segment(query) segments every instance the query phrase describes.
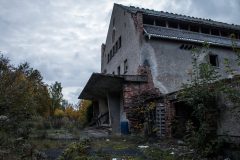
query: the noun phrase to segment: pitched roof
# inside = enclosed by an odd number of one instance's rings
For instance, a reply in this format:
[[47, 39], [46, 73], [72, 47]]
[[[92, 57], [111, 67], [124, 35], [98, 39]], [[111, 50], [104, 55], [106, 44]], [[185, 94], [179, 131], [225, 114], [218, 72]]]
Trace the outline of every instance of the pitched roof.
[[[206, 42], [210, 44], [221, 46], [224, 46], [231, 47], [233, 42], [232, 39], [224, 37], [216, 36], [207, 34], [191, 32], [192, 31], [182, 30], [176, 29], [163, 27], [150, 25], [144, 25], [144, 31], [146, 35], [154, 37], [158, 37], [167, 39], [171, 39], [188, 41], [201, 43]], [[237, 46], [240, 46], [240, 41], [238, 40], [235, 41]]]
[[126, 6], [119, 4], [114, 4], [121, 7], [129, 12], [133, 13], [142, 12], [143, 14], [150, 15], [154, 16], [167, 18], [171, 19], [175, 19], [175, 20], [188, 22], [200, 24], [213, 26], [221, 28], [231, 29], [236, 30], [240, 30], [240, 25], [230, 24], [222, 22], [215, 21], [210, 19], [206, 19], [194, 17], [178, 14], [170, 13], [168, 12], [158, 11], [142, 8], [131, 6]]

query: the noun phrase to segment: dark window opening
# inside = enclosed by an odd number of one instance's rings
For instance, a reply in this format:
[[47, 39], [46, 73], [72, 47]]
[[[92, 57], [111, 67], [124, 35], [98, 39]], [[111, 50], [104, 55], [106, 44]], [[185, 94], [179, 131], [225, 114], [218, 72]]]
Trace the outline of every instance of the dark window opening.
[[230, 37], [230, 35], [228, 31], [221, 31], [221, 36], [226, 37]]
[[180, 49], [183, 49], [184, 48], [184, 44], [183, 43], [180, 47]]
[[197, 118], [193, 116], [193, 107], [190, 106], [183, 102], [177, 102], [173, 104], [175, 110], [175, 114], [174, 119], [172, 122], [172, 128], [171, 133], [172, 131], [172, 136], [175, 138], [182, 138], [186, 135], [188, 130], [187, 129], [187, 124], [189, 121], [192, 122], [192, 125], [197, 128], [199, 127], [199, 123]]
[[155, 22], [157, 26], [167, 27], [166, 26], [166, 21], [164, 20], [156, 20]]
[[128, 65], [127, 58], [124, 62], [124, 73], [127, 73], [128, 69]]
[[205, 27], [202, 27], [201, 30], [202, 33], [206, 34], [210, 34], [210, 29]]
[[240, 39], [239, 35], [240, 34], [235, 32], [234, 34], [236, 39]]
[[190, 31], [195, 32], [199, 32], [199, 26], [193, 25], [190, 26]]
[[178, 28], [178, 23], [176, 22], [169, 21], [168, 23], [168, 27], [171, 28]]
[[151, 17], [143, 15], [143, 24], [155, 25], [154, 24], [154, 19]]
[[112, 74], [115, 75], [115, 72], [113, 70]]
[[189, 46], [187, 44], [186, 46], [185, 44], [184, 49], [187, 50]]
[[179, 26], [180, 28], [180, 29], [184, 30], [188, 30], [189, 29], [188, 24], [182, 23], [181, 22]]
[[110, 57], [108, 53], [107, 57], [108, 56], [107, 62], [111, 61], [110, 60]]
[[112, 59], [113, 55], [112, 49], [110, 52], [110, 61]]
[[182, 46], [181, 44], [179, 48], [182, 49], [186, 50], [190, 50], [194, 48], [194, 46], [190, 44], [189, 45], [187, 44], [182, 44]]
[[217, 29], [212, 29], [211, 32], [212, 36], [213, 35], [219, 36], [219, 30]]
[[218, 55], [214, 55], [210, 54], [209, 57], [209, 63], [213, 66], [214, 66], [218, 67], [219, 65], [218, 59]]
[[121, 48], [121, 43], [122, 45], [121, 39], [121, 35], [118, 40], [118, 48]]
[[118, 43], [119, 45], [118, 40], [115, 45], [116, 52], [117, 52], [119, 48]]
[[120, 67], [121, 66], [118, 66], [117, 71], [118, 75], [120, 75], [120, 70], [121, 72]]
[[188, 48], [188, 50], [194, 49], [193, 48], [193, 46], [191, 44]]

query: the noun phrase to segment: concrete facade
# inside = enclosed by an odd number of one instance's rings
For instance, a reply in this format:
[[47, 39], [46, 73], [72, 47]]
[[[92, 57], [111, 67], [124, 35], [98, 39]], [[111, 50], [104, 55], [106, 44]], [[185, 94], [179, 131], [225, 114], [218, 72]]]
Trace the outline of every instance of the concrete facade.
[[[228, 35], [233, 32], [236, 37], [236, 45], [240, 45], [240, 26], [236, 25], [231, 25], [215, 21], [190, 17], [140, 8], [123, 6], [124, 5], [114, 4], [106, 40], [101, 49], [101, 73], [107, 75], [143, 75], [147, 76], [147, 83], [133, 80], [127, 82], [126, 78], [118, 84], [119, 88], [116, 93], [109, 92], [101, 94], [106, 98], [107, 103], [107, 107], [98, 96], [92, 97], [96, 100], [99, 100], [99, 104], [100, 110], [104, 110], [108, 107], [109, 115], [109, 124], [112, 128], [112, 131], [118, 135], [121, 131], [121, 122], [129, 121], [130, 127], [132, 123], [130, 105], [132, 103], [131, 98], [142, 93], [147, 91], [155, 96], [168, 97], [159, 102], [160, 110], [164, 110], [164, 124], [161, 124], [165, 130], [161, 134], [171, 137], [171, 122], [175, 116], [174, 99], [169, 96], [172, 93], [180, 90], [183, 83], [187, 83], [191, 78], [193, 68], [192, 63], [193, 58], [191, 49], [195, 47], [200, 48], [204, 42], [210, 43], [210, 48], [205, 52], [201, 52], [197, 59], [198, 63], [205, 62], [211, 63], [223, 76], [223, 78], [228, 78], [232, 76], [227, 74], [224, 69], [224, 61], [227, 57], [236, 74], [240, 74], [240, 70], [235, 60], [237, 57], [231, 48], [232, 40]], [[223, 118], [219, 125], [220, 126], [219, 134], [225, 132], [230, 124], [228, 122], [230, 116], [227, 112], [222, 114]], [[108, 90], [106, 84], [102, 89]], [[233, 134], [240, 130], [239, 128], [236, 131], [232, 130]], [[231, 125], [237, 123], [234, 120]], [[111, 82], [110, 86], [115, 86]], [[214, 56], [212, 60], [211, 56]]]

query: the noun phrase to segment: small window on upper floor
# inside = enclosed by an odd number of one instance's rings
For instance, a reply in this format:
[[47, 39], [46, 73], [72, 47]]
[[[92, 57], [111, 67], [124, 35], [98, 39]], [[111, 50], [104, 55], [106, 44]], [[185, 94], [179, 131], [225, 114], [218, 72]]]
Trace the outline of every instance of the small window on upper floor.
[[161, 20], [157, 19], [155, 20], [156, 26], [159, 26], [166, 27], [166, 22], [167, 21], [163, 20], [159, 19]]
[[112, 44], [115, 40], [115, 31], [116, 33], [115, 29], [113, 29], [112, 34]]
[[195, 32], [199, 32], [199, 26], [195, 25], [190, 25], [190, 31]]
[[189, 28], [188, 24], [184, 23], [180, 23], [179, 25], [180, 29], [184, 30], [188, 30]]
[[121, 39], [121, 35], [118, 40], [118, 48], [121, 48], [122, 43]]
[[154, 23], [154, 18], [149, 16], [143, 15], [143, 24], [153, 25]]
[[239, 33], [235, 32], [234, 34], [236, 39], [240, 39], [239, 35], [240, 35]]
[[209, 55], [209, 63], [213, 66], [218, 67], [219, 66], [218, 55], [210, 54]]
[[221, 36], [226, 37], [230, 37], [230, 33], [226, 30], [221, 30]]
[[201, 27], [201, 33], [208, 34], [210, 34], [210, 29], [206, 27]]
[[219, 30], [217, 29], [211, 29], [211, 34], [214, 35], [219, 36]]
[[178, 28], [178, 23], [177, 22], [169, 21], [168, 23], [168, 27], [171, 28]]
[[128, 69], [128, 63], [127, 58], [124, 62], [124, 74], [127, 73]]
[[117, 74], [120, 75], [121, 71], [120, 66], [118, 66], [117, 70]]
[[107, 64], [110, 60], [110, 55], [108, 53], [107, 58]]
[[110, 61], [112, 59], [113, 55], [113, 51], [111, 49], [110, 51]]

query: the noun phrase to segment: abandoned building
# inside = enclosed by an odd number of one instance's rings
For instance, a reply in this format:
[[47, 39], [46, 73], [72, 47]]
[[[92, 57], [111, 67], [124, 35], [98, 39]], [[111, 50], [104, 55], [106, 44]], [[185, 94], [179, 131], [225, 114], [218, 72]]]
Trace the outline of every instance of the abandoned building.
[[[191, 77], [192, 69], [192, 55], [191, 50], [193, 47], [200, 46], [206, 41], [211, 46], [207, 54], [199, 58], [199, 61], [206, 61], [217, 68], [222, 73], [224, 77], [229, 78], [229, 75], [224, 70], [224, 59], [228, 58], [236, 73], [240, 71], [235, 61], [236, 55], [232, 50], [232, 40], [229, 35], [234, 33], [236, 38], [236, 45], [240, 45], [240, 26], [236, 25], [219, 22], [208, 19], [204, 19], [164, 12], [130, 6], [130, 7], [118, 4], [114, 4], [108, 31], [106, 41], [101, 47], [101, 73], [93, 73], [86, 85], [80, 94], [79, 99], [88, 99], [93, 100], [94, 108], [94, 114], [99, 120], [99, 125], [112, 127], [112, 134], [119, 134], [123, 133], [122, 123], [126, 123], [130, 129], [134, 122], [134, 120], [131, 115], [131, 106], [134, 97], [144, 92], [154, 96], [157, 102], [156, 109], [156, 119], [159, 130], [159, 136], [164, 136], [171, 137], [172, 133], [171, 124], [173, 119], [177, 118], [181, 121], [182, 116], [186, 115], [186, 107], [176, 100], [175, 93], [181, 89], [182, 84], [187, 82]], [[221, 116], [223, 117], [219, 123], [218, 135], [223, 135], [227, 134], [231, 136], [240, 137], [240, 127], [227, 110]]]

